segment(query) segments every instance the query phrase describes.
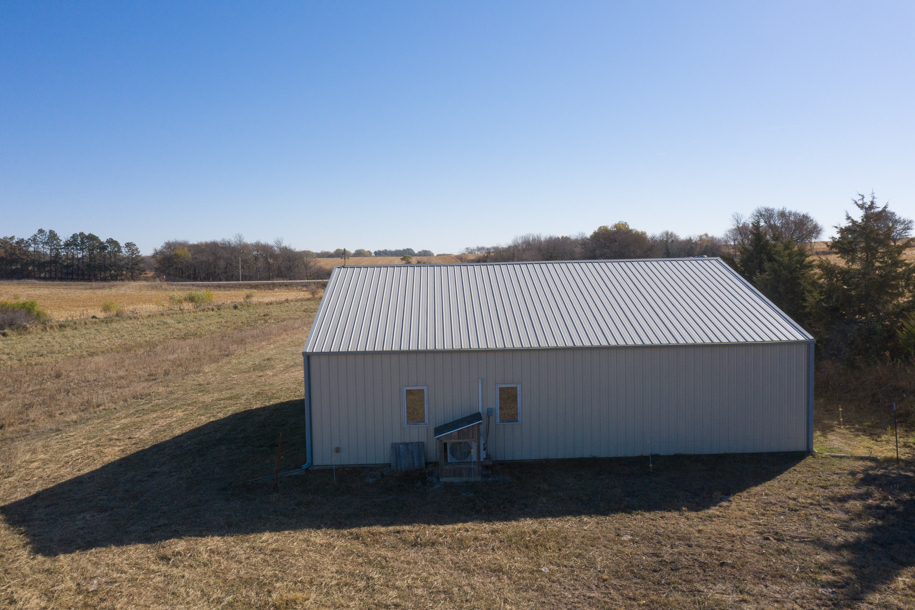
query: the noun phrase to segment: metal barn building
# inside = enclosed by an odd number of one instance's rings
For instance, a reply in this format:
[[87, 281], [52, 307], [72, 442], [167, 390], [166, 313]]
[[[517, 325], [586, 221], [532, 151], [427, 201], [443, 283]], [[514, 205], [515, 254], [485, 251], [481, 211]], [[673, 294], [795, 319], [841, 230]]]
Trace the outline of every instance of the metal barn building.
[[424, 441], [427, 462], [439, 459], [434, 431], [475, 414], [482, 415], [479, 438], [485, 453], [496, 461], [587, 457], [797, 451], [812, 451], [813, 391], [813, 338], [718, 258], [578, 261], [489, 264], [359, 266], [335, 267], [304, 349], [305, 395], [309, 464], [314, 466], [387, 464], [393, 443]]

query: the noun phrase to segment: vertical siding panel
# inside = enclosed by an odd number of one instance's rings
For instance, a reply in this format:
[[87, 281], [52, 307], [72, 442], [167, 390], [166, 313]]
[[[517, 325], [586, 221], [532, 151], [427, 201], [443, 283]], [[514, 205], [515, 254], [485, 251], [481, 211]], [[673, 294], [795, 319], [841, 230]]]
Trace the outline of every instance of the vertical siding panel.
[[350, 356], [354, 364], [352, 381], [354, 401], [348, 406], [348, 411], [352, 424], [352, 429], [358, 431], [358, 435], [355, 441], [354, 463], [361, 464], [369, 463], [368, 455], [369, 451], [369, 434], [370, 422], [373, 415], [369, 406], [366, 402], [365, 385], [366, 381], [364, 372], [365, 356], [359, 355]]
[[528, 351], [520, 352], [512, 353], [512, 377], [521, 385], [520, 392], [519, 415], [522, 422], [515, 439], [514, 450], [515, 454], [521, 456], [525, 459], [530, 459], [531, 451], [534, 447], [531, 437], [531, 432], [536, 425], [536, 415], [529, 404], [528, 395], [531, 391], [530, 382], [530, 370], [532, 354]]
[[794, 365], [794, 381], [791, 393], [791, 399], [788, 404], [792, 405], [792, 410], [795, 415], [788, 427], [795, 431], [794, 440], [790, 449], [804, 451], [807, 449], [807, 409], [808, 402], [807, 387], [807, 376], [809, 364], [809, 346], [805, 344], [791, 347], [795, 354]]
[[729, 431], [726, 448], [727, 452], [745, 453], [746, 451], [743, 417], [746, 405], [747, 389], [751, 387], [755, 376], [753, 372], [754, 365], [752, 353], [748, 356], [741, 347], [728, 347], [733, 374], [731, 386], [732, 390], [729, 413]]
[[774, 438], [772, 434], [773, 422], [778, 420], [778, 413], [784, 386], [777, 374], [780, 368], [784, 353], [781, 346], [775, 345], [768, 349], [750, 350], [758, 353], [759, 366], [755, 372], [756, 409], [747, 409], [746, 417], [754, 433], [752, 434], [751, 451], [757, 452], [765, 450], [773, 445]]
[[782, 390], [779, 401], [776, 406], [777, 412], [771, 433], [776, 450], [787, 450], [789, 446], [787, 442], [788, 422], [788, 410], [793, 398], [791, 390], [793, 379], [792, 368], [802, 363], [795, 362], [793, 346], [783, 346], [783, 357], [779, 358], [776, 376], [781, 380]]
[[779, 377], [785, 379], [782, 400], [778, 407], [777, 427], [774, 433], [777, 439], [778, 450], [788, 451], [791, 446], [790, 440], [789, 415], [794, 401], [793, 390], [794, 375], [793, 371], [795, 367], [802, 364], [797, 362], [795, 357], [796, 351], [792, 346], [785, 346], [785, 358], [781, 361], [778, 372]]
[[[717, 440], [723, 432], [722, 427], [723, 414], [722, 405], [727, 393], [728, 374], [721, 356], [722, 350], [709, 350], [709, 364], [706, 375], [702, 377], [708, 403], [708, 413], [709, 423], [703, 444], [702, 453], [720, 453], [720, 447]], [[712, 383], [712, 379], [717, 379], [717, 383]]]
[[561, 458], [568, 457], [568, 448], [571, 444], [572, 440], [570, 432], [570, 418], [571, 410], [574, 399], [572, 384], [569, 379], [570, 371], [566, 351], [560, 351], [556, 353], [557, 389], [557, 401], [556, 408], [558, 417], [557, 436], [557, 456]]
[[322, 397], [322, 393], [324, 385], [321, 378], [321, 373], [323, 366], [323, 357], [310, 355], [311, 409], [311, 439], [306, 439], [306, 443], [311, 442], [312, 464], [318, 464], [318, 459], [323, 446], [323, 432], [326, 428], [323, 409], [326, 404]]
[[651, 360], [649, 376], [646, 380], [646, 385], [650, 388], [652, 421], [651, 421], [652, 451], [657, 454], [668, 454], [667, 443], [665, 414], [662, 412], [660, 404], [663, 393], [663, 385], [667, 382], [661, 374], [665, 350], [661, 348], [648, 348]]
[[538, 380], [539, 392], [539, 403], [541, 411], [541, 420], [544, 424], [544, 428], [540, 431], [539, 438], [542, 445], [540, 452], [544, 457], [550, 458], [557, 456], [556, 445], [556, 429], [558, 418], [556, 402], [555, 377], [555, 353], [552, 349], [541, 353], [541, 367]]
[[807, 388], [807, 376], [809, 364], [809, 348], [807, 344], [792, 347], [795, 355], [794, 362], [794, 382], [792, 386], [788, 403], [791, 407], [791, 414], [797, 413], [796, 417], [786, 417], [787, 421], [786, 427], [795, 431], [796, 443], [789, 441], [789, 449], [796, 450], [807, 450], [807, 407], [808, 403]]
[[557, 351], [553, 350], [549, 350], [546, 356], [548, 367], [548, 373], [542, 381], [545, 387], [544, 393], [547, 398], [548, 404], [548, 419], [550, 423], [547, 433], [548, 435], [548, 454], [550, 458], [559, 458], [559, 440], [560, 436], [559, 429], [560, 424], [559, 405], [559, 383], [558, 379], [559, 375], [558, 366]]
[[695, 453], [699, 451], [700, 432], [703, 428], [706, 405], [702, 399], [701, 374], [708, 366], [706, 361], [708, 352], [708, 348], [702, 347], [696, 351], [694, 356], [684, 349], [684, 360], [688, 363], [689, 369], [690, 386], [685, 402], [686, 410], [686, 419], [689, 430], [686, 453]]
[[636, 362], [631, 373], [633, 383], [631, 404], [637, 411], [635, 416], [638, 430], [637, 441], [640, 450], [638, 455], [645, 455], [650, 446], [651, 432], [650, 394], [647, 389], [647, 378], [650, 361], [647, 348], [633, 350]]
[[659, 383], [654, 384], [657, 388], [656, 408], [661, 432], [659, 441], [665, 454], [675, 454], [676, 433], [673, 419], [675, 415], [675, 406], [672, 400], [672, 390], [676, 385], [678, 370], [671, 370], [671, 353], [674, 348], [652, 348], [657, 354], [657, 360], [658, 366], [655, 373], [658, 377]]
[[620, 398], [621, 381], [620, 366], [621, 355], [624, 354], [624, 350], [605, 350], [607, 366], [605, 372], [608, 382], [608, 393], [607, 397], [608, 421], [611, 442], [608, 454], [615, 456], [623, 454], [621, 430], [621, 424], [622, 402]]
[[725, 369], [727, 372], [727, 392], [725, 400], [725, 405], [723, 421], [723, 433], [719, 445], [718, 453], [722, 453], [727, 452], [732, 445], [733, 433], [733, 412], [736, 406], [738, 385], [737, 381], [739, 374], [735, 366], [735, 360], [733, 352], [729, 349], [725, 348], [723, 354]]
[[456, 411], [455, 398], [453, 390], [454, 382], [454, 354], [450, 353], [445, 353], [440, 360], [441, 366], [442, 415], [443, 423], [457, 419], [455, 416]]
[[365, 415], [363, 451], [361, 452], [362, 458], [362, 463], [368, 464], [377, 463], [376, 448], [378, 444], [375, 433], [376, 427], [377, 408], [374, 403], [372, 392], [372, 356], [358, 356], [360, 366], [359, 367], [360, 383], [359, 402]]
[[641, 367], [638, 360], [641, 350], [631, 348], [627, 350], [625, 362], [625, 394], [626, 416], [627, 423], [626, 428], [630, 433], [627, 450], [627, 455], [643, 455], [645, 442], [643, 421], [644, 413], [639, 411], [636, 407], [637, 401], [637, 391], [640, 385], [640, 380], [638, 376], [638, 371]]
[[542, 418], [543, 414], [539, 398], [539, 388], [535, 387], [538, 372], [541, 366], [542, 351], [527, 351], [522, 353], [521, 358], [522, 408], [526, 416], [522, 439], [522, 453], [529, 459], [542, 458], [542, 442], [539, 437], [544, 425]]
[[673, 453], [684, 453], [683, 448], [685, 444], [685, 435], [686, 431], [684, 427], [685, 419], [684, 401], [688, 383], [687, 372], [687, 364], [683, 356], [682, 348], [676, 348], [671, 350], [670, 358], [675, 369], [676, 377], [669, 389], [669, 397], [672, 409], [671, 418], [671, 424], [675, 433]]
[[565, 458], [579, 457], [581, 449], [581, 432], [582, 428], [581, 417], [582, 408], [581, 401], [582, 392], [580, 358], [580, 353], [576, 350], [564, 350], [562, 354], [565, 364], [566, 372], [567, 406], [565, 411], [567, 415], [567, 439], [565, 445]]
[[356, 376], [355, 372], [356, 356], [348, 355], [344, 356], [345, 366], [343, 370], [345, 380], [344, 389], [344, 398], [341, 410], [341, 424], [339, 444], [341, 448], [340, 463], [345, 464], [358, 464], [358, 452], [361, 444], [360, 440], [361, 428], [363, 417], [356, 417], [356, 390], [355, 386]]
[[333, 445], [337, 423], [337, 416], [336, 411], [338, 407], [336, 398], [338, 381], [337, 374], [339, 356], [330, 356], [326, 358], [325, 368], [322, 376], [324, 379], [324, 411], [327, 424], [325, 432], [324, 461], [325, 465], [330, 465], [333, 454]]
[[319, 357], [311, 356], [312, 374], [312, 434], [313, 440], [312, 457], [315, 464], [324, 464], [324, 458], [326, 453], [327, 439], [330, 427], [328, 416], [328, 390], [329, 386], [327, 372], [327, 357]]
[[703, 431], [706, 429], [704, 424], [708, 407], [707, 401], [704, 397], [702, 380], [703, 372], [707, 370], [709, 364], [708, 359], [709, 349], [704, 347], [697, 352], [697, 358], [692, 358], [687, 353], [686, 358], [691, 361], [692, 389], [689, 398], [689, 403], [691, 416], [690, 421], [690, 453], [696, 453], [700, 451]]
[[626, 359], [629, 349], [610, 350], [610, 364], [613, 368], [613, 421], [614, 431], [613, 436], [616, 449], [615, 455], [629, 455], [629, 449], [627, 445], [629, 438], [629, 434], [624, 434], [624, 429], [627, 433], [631, 429], [626, 427]]
[[[742, 395], [738, 411], [740, 423], [737, 436], [741, 439], [742, 452], [749, 452], [754, 450], [757, 436], [760, 431], [753, 416], [759, 411], [753, 406], [765, 408], [765, 402], [759, 392], [765, 358], [765, 350], [755, 350], [751, 348], [738, 347], [734, 350], [740, 352], [742, 362], [749, 362], [749, 368], [745, 374], [750, 383], [740, 383]], [[777, 385], [768, 391], [777, 390]]]
[[369, 388], [372, 396], [371, 403], [375, 414], [372, 435], [375, 444], [373, 461], [377, 463], [383, 463], [387, 461], [388, 457], [385, 447], [389, 444], [385, 442], [386, 423], [385, 418], [386, 414], [385, 399], [382, 389], [382, 362], [383, 356], [375, 355], [370, 358], [372, 373], [372, 380]]
[[608, 370], [607, 366], [608, 350], [605, 349], [595, 350], [595, 366], [593, 371], [597, 384], [597, 395], [595, 400], [595, 404], [597, 409], [597, 451], [598, 455], [604, 456], [608, 455], [610, 435], [607, 424], [609, 415], [608, 406]]
[[342, 437], [344, 430], [343, 418], [345, 418], [346, 398], [346, 367], [345, 356], [336, 356], [334, 359], [334, 369], [336, 380], [336, 384], [333, 390], [333, 399], [331, 403], [332, 415], [334, 423], [332, 427], [331, 442], [333, 452], [333, 447], [341, 447], [341, 454], [333, 453], [331, 457], [337, 465], [344, 463], [345, 454], [342, 453], [343, 449]]
[[576, 361], [578, 372], [577, 376], [580, 381], [579, 433], [580, 445], [576, 455], [580, 457], [590, 457], [594, 455], [590, 442], [592, 425], [593, 407], [590, 400], [591, 393], [590, 359], [590, 350], [577, 350]]
[[[528, 415], [523, 405], [519, 401], [519, 424], [508, 426], [511, 430], [511, 447], [512, 455], [517, 456], [513, 459], [524, 459], [524, 455], [522, 452], [524, 446], [523, 439], [523, 434], [526, 424]], [[505, 354], [504, 362], [506, 383], [512, 383], [521, 384], [521, 390], [519, 396], [521, 402], [524, 398], [524, 390], [520, 372], [520, 359], [521, 355], [517, 352], [513, 351]]]
[[400, 400], [400, 386], [398, 376], [399, 356], [390, 355], [383, 357], [383, 385], [384, 407], [387, 443], [383, 450], [390, 451], [388, 443], [401, 440], [401, 434], [402, 418]]
[[343, 380], [343, 370], [345, 367], [342, 361], [344, 357], [338, 356], [333, 356], [332, 367], [330, 372], [333, 384], [330, 390], [329, 415], [332, 423], [329, 438], [329, 444], [328, 449], [330, 453], [329, 457], [334, 459], [339, 463], [336, 454], [333, 453], [333, 449], [339, 443], [341, 409], [340, 394]]
[[743, 452], [755, 452], [760, 445], [759, 440], [766, 430], [762, 429], [766, 424], [758, 417], [771, 409], [771, 396], [778, 394], [778, 386], [777, 382], [770, 385], [768, 389], [764, 388], [762, 381], [768, 377], [768, 366], [770, 359], [771, 350], [746, 348], [741, 347], [742, 360], [750, 364], [746, 373], [749, 383], [741, 384], [743, 396], [740, 409], [741, 427], [738, 434], [742, 440]]
[[664, 423], [664, 449], [667, 454], [677, 454], [679, 440], [678, 427], [679, 408], [677, 399], [679, 391], [682, 386], [682, 367], [676, 366], [677, 348], [670, 348], [658, 348], [660, 360], [659, 376], [663, 383], [659, 384], [660, 388], [658, 405], [660, 416]]
[[678, 382], [674, 389], [673, 400], [676, 406], [675, 423], [677, 434], [675, 453], [683, 454], [687, 452], [688, 438], [690, 431], [687, 425], [687, 399], [691, 382], [690, 375], [690, 364], [689, 359], [685, 357], [685, 350], [681, 347], [674, 350], [673, 355], [678, 373]]
[[[481, 368], [484, 372], [483, 393], [485, 400], [492, 402], [496, 414], [498, 411], [498, 402], [496, 392], [496, 384], [503, 382], [503, 375], [501, 363], [501, 359], [496, 357], [493, 352], [486, 352], [483, 356]], [[509, 428], [505, 425], [496, 425], [496, 431], [499, 445], [502, 455], [508, 460], [513, 459], [511, 451]]]
[[632, 348], [625, 348], [617, 354], [618, 366], [618, 377], [619, 383], [617, 391], [619, 410], [620, 431], [618, 437], [620, 441], [621, 455], [638, 455], [633, 453], [636, 446], [633, 436], [639, 433], [630, 407], [630, 401], [631, 383], [630, 378]]
[[725, 434], [722, 440], [721, 452], [728, 452], [733, 451], [735, 432], [734, 428], [735, 422], [735, 412], [739, 408], [740, 372], [735, 356], [734, 350], [726, 347], [725, 356], [729, 373], [728, 376], [728, 392], [725, 425]]
[[[468, 403], [468, 395], [470, 384], [469, 380], [472, 374], [469, 366], [467, 353], [455, 354], [455, 367], [452, 390], [455, 396], [455, 414], [460, 410], [464, 409]], [[476, 390], [476, 384], [472, 383], [474, 391]]]

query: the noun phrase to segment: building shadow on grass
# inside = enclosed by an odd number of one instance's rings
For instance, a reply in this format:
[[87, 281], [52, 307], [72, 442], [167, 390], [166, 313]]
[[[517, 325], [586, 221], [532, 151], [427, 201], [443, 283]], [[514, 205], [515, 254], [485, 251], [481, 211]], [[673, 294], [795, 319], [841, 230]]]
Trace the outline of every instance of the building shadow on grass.
[[12, 503], [0, 507], [0, 516], [27, 537], [34, 551], [49, 556], [102, 547], [156, 542], [185, 537], [221, 536], [276, 531], [492, 521], [659, 510], [704, 510], [725, 501], [727, 497], [775, 478], [804, 459], [804, 454], [775, 454], [655, 457], [653, 475], [647, 458], [568, 460], [497, 465], [495, 480], [479, 484], [436, 486], [430, 470], [395, 474], [359, 468], [311, 471], [300, 476], [281, 478], [278, 492], [271, 481], [251, 483], [253, 477], [272, 474], [276, 465], [278, 435], [283, 434], [282, 470], [298, 467], [306, 460], [303, 402], [290, 401], [241, 412], [207, 424]]
[[829, 499], [833, 505], [843, 507], [856, 517], [838, 542], [822, 541], [819, 546], [844, 558], [849, 569], [829, 579], [824, 579], [823, 584], [836, 592], [837, 607], [856, 607], [872, 592], [886, 589], [886, 585], [893, 583], [901, 571], [915, 564], [915, 463], [905, 460], [898, 467], [891, 462], [858, 462], [856, 475], [857, 480], [853, 491], [835, 495]]

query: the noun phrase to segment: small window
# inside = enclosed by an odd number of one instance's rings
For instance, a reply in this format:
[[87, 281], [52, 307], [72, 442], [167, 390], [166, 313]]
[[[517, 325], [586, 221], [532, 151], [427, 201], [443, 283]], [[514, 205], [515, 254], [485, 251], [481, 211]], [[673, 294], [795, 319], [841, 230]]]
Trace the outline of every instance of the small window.
[[498, 416], [498, 423], [517, 423], [519, 420], [519, 409], [520, 385], [516, 384], [499, 384], [497, 388]]
[[427, 408], [426, 387], [421, 386], [415, 387], [405, 387], [403, 392], [404, 414], [404, 421], [405, 425], [427, 425]]

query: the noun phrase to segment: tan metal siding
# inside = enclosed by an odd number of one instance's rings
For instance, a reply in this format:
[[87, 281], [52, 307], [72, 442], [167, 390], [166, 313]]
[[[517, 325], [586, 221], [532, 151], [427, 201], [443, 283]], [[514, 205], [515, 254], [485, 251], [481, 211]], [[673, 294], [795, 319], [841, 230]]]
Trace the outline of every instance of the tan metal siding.
[[[437, 458], [432, 428], [477, 411], [477, 377], [483, 377], [484, 438], [488, 434], [490, 456], [498, 460], [625, 456], [654, 454], [806, 451], [808, 345], [803, 343], [743, 346], [710, 346], [548, 350], [517, 350], [424, 354], [311, 355], [313, 458], [315, 465], [346, 464], [386, 464], [392, 442], [424, 441], [429, 462]], [[428, 386], [428, 426], [403, 426], [402, 387], [416, 385]], [[520, 423], [496, 424], [497, 383], [521, 383]], [[494, 408], [494, 418], [485, 418], [487, 408]], [[342, 453], [332, 454], [338, 445]]]

